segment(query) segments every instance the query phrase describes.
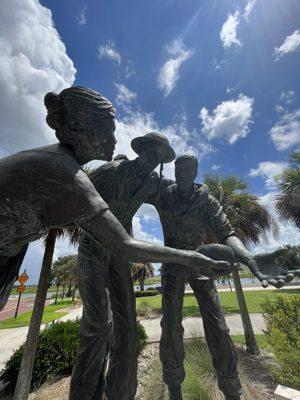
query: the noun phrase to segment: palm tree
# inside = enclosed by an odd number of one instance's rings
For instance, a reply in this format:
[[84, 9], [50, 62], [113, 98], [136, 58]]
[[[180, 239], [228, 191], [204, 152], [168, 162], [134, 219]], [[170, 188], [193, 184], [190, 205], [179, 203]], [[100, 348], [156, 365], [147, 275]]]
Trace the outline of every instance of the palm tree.
[[281, 175], [278, 183], [278, 187], [281, 192], [281, 194], [277, 196], [276, 208], [279, 213], [284, 219], [288, 219], [294, 222], [299, 229], [300, 227], [300, 148], [299, 150], [292, 152], [289, 158], [289, 166], [285, 169]]
[[[245, 244], [249, 242], [258, 243], [262, 235], [271, 230], [275, 235], [277, 232], [277, 225], [265, 207], [260, 204], [258, 197], [252, 194], [248, 190], [248, 184], [241, 179], [235, 176], [222, 177], [218, 175], [205, 174], [204, 181], [212, 194], [220, 203], [223, 207], [223, 209], [240, 240]], [[248, 352], [252, 354], [260, 353], [259, 351], [247, 307], [238, 271], [236, 269], [232, 274], [244, 329], [245, 339]], [[207, 232], [206, 243], [212, 243], [218, 241], [213, 232]]]
[[146, 262], [142, 263], [132, 263], [132, 271], [133, 279], [139, 281], [140, 289], [140, 291], [144, 291], [144, 287], [145, 279], [154, 276], [154, 269], [153, 265], [149, 262]]

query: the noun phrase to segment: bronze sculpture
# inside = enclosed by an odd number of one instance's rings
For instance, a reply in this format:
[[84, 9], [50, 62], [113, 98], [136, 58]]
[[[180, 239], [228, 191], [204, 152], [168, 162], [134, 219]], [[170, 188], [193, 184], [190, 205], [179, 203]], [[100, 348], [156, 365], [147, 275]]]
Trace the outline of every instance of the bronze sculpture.
[[74, 222], [97, 241], [104, 244], [115, 252], [131, 260], [150, 260], [155, 261], [173, 259], [180, 259], [182, 263], [200, 269], [203, 265], [212, 266], [212, 273], [220, 268], [227, 269], [228, 263], [217, 263], [196, 253], [178, 251], [136, 241], [130, 237], [122, 226], [109, 210], [107, 205], [96, 191], [86, 175], [81, 169], [81, 165], [93, 159], [111, 160], [115, 144], [114, 129], [115, 131], [114, 110], [110, 102], [97, 92], [81, 87], [73, 87], [63, 90], [60, 94], [48, 93], [45, 97], [45, 104], [48, 110], [47, 121], [50, 127], [54, 129], [60, 143], [40, 148], [20, 152], [0, 160], [0, 205], [0, 281], [1, 309], [5, 305], [12, 286], [16, 278], [29, 242], [39, 239], [44, 233], [53, 228], [65, 226]]

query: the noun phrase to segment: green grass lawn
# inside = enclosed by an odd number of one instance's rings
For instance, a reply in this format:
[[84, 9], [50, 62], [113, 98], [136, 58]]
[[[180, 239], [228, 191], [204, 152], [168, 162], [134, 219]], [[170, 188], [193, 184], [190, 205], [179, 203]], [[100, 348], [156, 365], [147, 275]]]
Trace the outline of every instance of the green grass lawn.
[[[300, 294], [300, 289], [280, 290], [280, 291], [275, 289], [266, 291], [262, 290], [258, 291], [246, 291], [244, 292], [249, 312], [250, 313], [262, 313], [261, 302], [266, 299], [271, 298], [275, 295], [280, 294], [285, 294], [290, 296]], [[235, 292], [224, 292], [219, 294], [220, 296], [222, 307], [224, 312], [228, 314], [235, 313], [239, 313], [239, 309], [236, 297]], [[192, 316], [199, 316], [199, 311], [197, 303], [195, 298], [193, 294], [185, 294], [184, 301], [183, 314], [185, 317]], [[161, 295], [158, 296], [139, 298], [136, 299], [136, 303], [138, 311], [146, 303], [155, 310], [161, 310]]]
[[[45, 307], [42, 322], [43, 324], [49, 323], [67, 314], [67, 312], [63, 311], [57, 312], [58, 310], [69, 307], [73, 304], [71, 300], [64, 300], [59, 302], [56, 304], [51, 304]], [[0, 329], [4, 329], [20, 327], [27, 326], [29, 325], [32, 312], [30, 311], [25, 313], [21, 314], [16, 318], [9, 318], [0, 322]]]
[[[270, 347], [267, 342], [265, 334], [259, 334], [255, 335], [257, 343], [260, 349], [271, 350]], [[245, 345], [245, 339], [244, 335], [231, 335], [231, 338], [233, 342], [238, 344]]]

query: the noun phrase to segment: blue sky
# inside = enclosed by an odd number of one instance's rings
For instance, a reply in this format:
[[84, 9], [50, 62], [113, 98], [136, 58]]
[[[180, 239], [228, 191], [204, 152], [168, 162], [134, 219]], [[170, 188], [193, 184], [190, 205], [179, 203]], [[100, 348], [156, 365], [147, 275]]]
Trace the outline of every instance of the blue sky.
[[[0, 112], [5, 127], [0, 143], [0, 156], [19, 150], [54, 142], [53, 133], [45, 126], [42, 96], [49, 90], [59, 91], [71, 83], [91, 87], [101, 92], [113, 102], [117, 110], [117, 152], [126, 152], [132, 159], [135, 155], [130, 148], [130, 139], [155, 128], [168, 136], [178, 155], [193, 152], [200, 160], [198, 181], [202, 180], [203, 172], [217, 172], [223, 175], [235, 174], [247, 180], [251, 188], [272, 211], [272, 200], [276, 192], [273, 179], [285, 165], [287, 155], [300, 146], [300, 88], [299, 81], [300, 59], [300, 0], [191, 0], [139, 1], [57, 0], [3, 0], [2, 26], [9, 28], [3, 35], [8, 45], [0, 57], [0, 87], [6, 95], [0, 102], [5, 114]], [[148, 240], [162, 240], [160, 226], [154, 211], [148, 207], [143, 207], [136, 217], [134, 223], [137, 236]], [[258, 249], [271, 249], [288, 242], [299, 243], [300, 235], [291, 224], [282, 224], [278, 240], [270, 237]], [[42, 250], [37, 244], [26, 258], [35, 280]], [[64, 241], [58, 245], [56, 256], [71, 252]], [[173, 177], [173, 165], [167, 165], [165, 171], [167, 176]], [[16, 107], [22, 96], [22, 111]]]

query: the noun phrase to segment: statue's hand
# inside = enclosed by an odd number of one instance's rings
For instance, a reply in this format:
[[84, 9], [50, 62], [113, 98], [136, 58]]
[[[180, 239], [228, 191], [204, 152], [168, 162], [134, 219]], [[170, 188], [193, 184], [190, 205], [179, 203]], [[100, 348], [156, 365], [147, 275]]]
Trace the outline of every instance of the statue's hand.
[[281, 248], [270, 253], [263, 253], [253, 256], [249, 263], [249, 267], [256, 277], [260, 280], [263, 287], [266, 287], [270, 284], [277, 288], [281, 288], [287, 283], [292, 281], [296, 276], [300, 276], [300, 269], [291, 271], [281, 267], [280, 265], [276, 264], [276, 259], [283, 255], [287, 252], [287, 248]]
[[205, 260], [205, 267], [203, 267], [203, 258], [201, 261], [201, 267], [199, 264], [199, 259], [198, 261], [198, 265], [193, 267], [194, 273], [206, 276], [212, 279], [217, 279], [219, 276], [228, 275], [232, 272], [233, 268], [233, 264], [231, 264], [225, 261], [218, 261], [210, 259]]

